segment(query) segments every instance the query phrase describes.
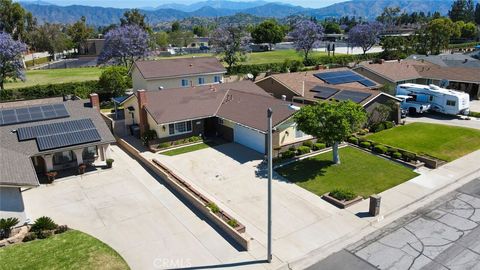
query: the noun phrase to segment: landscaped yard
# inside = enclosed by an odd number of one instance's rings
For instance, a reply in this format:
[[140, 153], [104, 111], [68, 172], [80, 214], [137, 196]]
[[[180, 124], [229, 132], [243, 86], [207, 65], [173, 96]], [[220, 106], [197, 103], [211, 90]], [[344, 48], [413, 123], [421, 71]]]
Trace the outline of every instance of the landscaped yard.
[[72, 82], [86, 81], [93, 80], [98, 80], [101, 73], [102, 69], [97, 67], [87, 67], [83, 68], [54, 69], [36, 70], [30, 70], [26, 71], [26, 82], [19, 81], [4, 84], [6, 89], [13, 88], [27, 87], [39, 84], [39, 85]]
[[174, 149], [163, 152], [160, 153], [160, 154], [168, 156], [173, 156], [182, 154], [199, 150], [207, 148], [218, 145], [220, 144], [212, 142], [206, 142], [208, 143], [203, 143], [191, 145]]
[[47, 239], [38, 240], [14, 245], [0, 249], [0, 269], [67, 269], [129, 269], [128, 265], [118, 253], [102, 242], [88, 235], [78, 231], [72, 230], [61, 234], [55, 235]]
[[367, 136], [367, 139], [377, 142], [404, 149], [420, 154], [428, 155], [433, 157], [447, 161], [451, 161], [476, 150], [480, 149], [480, 131], [468, 128], [443, 125], [426, 123], [413, 123], [406, 125], [397, 127]]
[[339, 149], [340, 153], [341, 165], [334, 165], [332, 161], [332, 153], [328, 152], [320, 155], [290, 164], [277, 170], [278, 173], [286, 178], [290, 181], [320, 196], [336, 189], [344, 189], [349, 190], [361, 196], [366, 197], [372, 194], [376, 194], [402, 183], [418, 175], [410, 169], [393, 162], [362, 151], [351, 147], [347, 147]]

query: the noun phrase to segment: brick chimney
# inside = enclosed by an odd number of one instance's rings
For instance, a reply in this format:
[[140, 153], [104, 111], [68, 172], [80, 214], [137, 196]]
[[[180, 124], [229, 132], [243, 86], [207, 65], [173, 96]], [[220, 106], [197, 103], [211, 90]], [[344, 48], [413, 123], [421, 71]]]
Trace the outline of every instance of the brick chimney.
[[98, 94], [94, 93], [92, 93], [89, 95], [90, 101], [90, 105], [91, 103], [92, 108], [97, 108], [95, 109], [100, 110], [100, 103]]
[[149, 130], [147, 118], [147, 114], [145, 108], [146, 103], [147, 105], [146, 91], [144, 90], [137, 90], [137, 96], [139, 112], [139, 118], [140, 124], [139, 122], [140, 131], [141, 135], [143, 135], [145, 131]]

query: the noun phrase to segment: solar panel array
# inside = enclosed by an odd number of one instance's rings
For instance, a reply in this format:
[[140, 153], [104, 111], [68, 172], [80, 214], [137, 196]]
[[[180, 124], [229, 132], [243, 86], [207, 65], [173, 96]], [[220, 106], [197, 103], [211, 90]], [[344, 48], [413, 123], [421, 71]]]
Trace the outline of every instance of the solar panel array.
[[76, 120], [40, 125], [20, 128], [17, 130], [17, 134], [19, 141], [34, 139], [36, 140], [39, 151], [42, 151], [71, 146], [102, 140], [91, 119], [80, 119]]
[[326, 99], [330, 98], [332, 96], [338, 92], [340, 90], [329, 88], [330, 87], [319, 86], [315, 86], [314, 88], [309, 91], [317, 93], [314, 96], [315, 98]]
[[367, 87], [371, 87], [376, 85], [377, 84], [372, 81], [367, 79], [354, 72], [349, 70], [344, 71], [326, 72], [314, 74], [314, 76], [330, 84], [335, 84], [333, 85], [348, 83], [357, 82]]
[[7, 109], [0, 110], [0, 126], [38, 121], [60, 118], [68, 117], [69, 114], [64, 104], [54, 104], [50, 105], [45, 105], [25, 107], [21, 108]]
[[347, 100], [351, 100], [356, 103], [360, 103], [361, 102], [367, 98], [371, 96], [371, 94], [362, 92], [352, 91], [346, 90], [342, 90], [340, 93], [336, 94], [333, 98], [340, 101]]

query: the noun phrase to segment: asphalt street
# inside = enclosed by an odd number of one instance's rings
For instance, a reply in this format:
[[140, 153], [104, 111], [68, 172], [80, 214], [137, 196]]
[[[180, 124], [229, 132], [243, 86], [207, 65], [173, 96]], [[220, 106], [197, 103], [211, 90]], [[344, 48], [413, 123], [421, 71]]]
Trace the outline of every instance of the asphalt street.
[[336, 270], [356, 269], [360, 270], [383, 269], [405, 270], [410, 269], [440, 270], [453, 269], [480, 269], [480, 179], [476, 179], [453, 192], [438, 199], [427, 206], [420, 209], [409, 215], [397, 220], [391, 224], [364, 238], [360, 241], [332, 255], [310, 267], [309, 269]]

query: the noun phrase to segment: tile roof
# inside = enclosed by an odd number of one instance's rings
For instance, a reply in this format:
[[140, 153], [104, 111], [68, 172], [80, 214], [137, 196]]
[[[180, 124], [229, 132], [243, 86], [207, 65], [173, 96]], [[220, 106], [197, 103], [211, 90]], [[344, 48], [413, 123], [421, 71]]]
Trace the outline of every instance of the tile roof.
[[145, 79], [157, 79], [173, 77], [193, 75], [198, 74], [221, 73], [225, 73], [226, 70], [219, 60], [214, 57], [192, 57], [190, 58], [180, 58], [156, 60], [140, 61], [136, 61], [133, 66], [137, 68]]
[[32, 164], [31, 157], [36, 155], [52, 153], [73, 148], [77, 148], [80, 146], [62, 148], [45, 151], [39, 151], [35, 140], [18, 141], [17, 133], [11, 131], [23, 127], [60, 122], [79, 119], [91, 118], [101, 138], [101, 142], [88, 143], [81, 145], [85, 147], [105, 143], [111, 143], [115, 141], [113, 136], [105, 122], [97, 110], [90, 107], [90, 100], [71, 100], [63, 102], [63, 98], [54, 98], [52, 99], [43, 99], [13, 102], [4, 103], [0, 103], [0, 108], [10, 108], [28, 106], [43, 104], [54, 104], [62, 102], [66, 107], [70, 115], [68, 118], [54, 119], [42, 121], [10, 125], [0, 126], [0, 185], [33, 186], [38, 185], [38, 181]]
[[146, 91], [146, 103], [145, 108], [158, 124], [175, 122], [201, 118], [217, 116], [231, 120], [236, 122], [262, 131], [266, 131], [266, 122], [265, 118], [268, 107], [273, 106], [278, 112], [273, 118], [274, 125], [283, 121], [285, 117], [293, 115], [293, 111], [290, 111], [283, 101], [273, 98], [266, 92], [251, 81], [236, 82], [187, 88]]

